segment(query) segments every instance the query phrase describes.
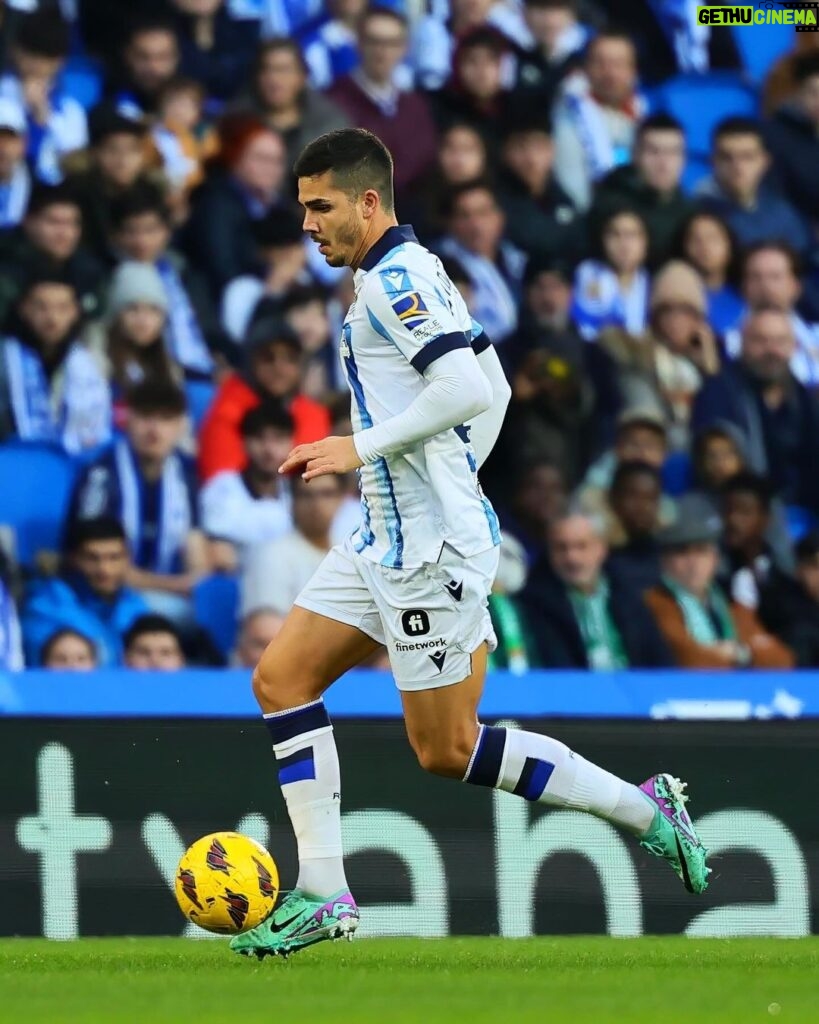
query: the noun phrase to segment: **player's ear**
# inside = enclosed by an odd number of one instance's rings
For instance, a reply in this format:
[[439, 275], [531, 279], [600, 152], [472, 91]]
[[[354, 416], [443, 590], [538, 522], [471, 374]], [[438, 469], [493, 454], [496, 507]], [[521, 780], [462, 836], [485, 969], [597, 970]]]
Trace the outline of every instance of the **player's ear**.
[[362, 196], [362, 211], [365, 219], [370, 219], [375, 214], [379, 207], [380, 203], [380, 197], [377, 191], [373, 189], [367, 189]]

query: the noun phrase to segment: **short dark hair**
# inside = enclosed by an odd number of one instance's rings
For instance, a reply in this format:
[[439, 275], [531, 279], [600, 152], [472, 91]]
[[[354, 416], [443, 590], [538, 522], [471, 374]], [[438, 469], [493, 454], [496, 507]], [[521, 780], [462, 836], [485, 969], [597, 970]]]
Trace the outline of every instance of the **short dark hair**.
[[767, 149], [764, 133], [759, 123], [752, 118], [743, 116], [731, 116], [720, 120], [713, 130], [711, 140], [713, 149], [721, 139], [726, 138], [748, 135], [756, 137], [762, 146]]
[[39, 660], [39, 665], [45, 665], [53, 650], [57, 643], [64, 638], [70, 636], [77, 637], [85, 643], [96, 661], [98, 660], [98, 652], [95, 643], [88, 637], [79, 631], [72, 628], [64, 627], [58, 629], [50, 635], [40, 649]]
[[374, 17], [386, 17], [390, 18], [402, 27], [406, 32], [409, 27], [408, 19], [399, 11], [393, 8], [381, 5], [377, 3], [366, 9], [359, 21], [359, 31], [363, 30], [363, 28], [367, 21]]
[[636, 141], [638, 144], [649, 131], [675, 131], [685, 136], [685, 129], [678, 119], [667, 113], [657, 113], [648, 116], [639, 123], [636, 132]]
[[111, 207], [111, 222], [114, 230], [120, 230], [126, 221], [133, 217], [140, 216], [151, 213], [156, 214], [166, 225], [170, 226], [170, 213], [161, 190], [156, 186], [146, 182], [141, 182], [128, 189]]
[[721, 493], [723, 500], [730, 495], [740, 494], [753, 496], [766, 513], [770, 511], [775, 492], [771, 481], [767, 478], [749, 470], [742, 470], [731, 477], [724, 483], [721, 489]]
[[798, 252], [787, 242], [778, 240], [766, 240], [752, 243], [745, 248], [742, 257], [742, 276], [746, 271], [750, 260], [760, 253], [768, 251], [776, 252], [784, 256], [788, 262], [792, 273], [797, 279], [801, 278], [803, 270], [802, 261]]
[[20, 20], [12, 46], [24, 52], [50, 59], [64, 59], [69, 55], [71, 43], [70, 27], [53, 7], [51, 9], [45, 8], [23, 16]]
[[125, 633], [123, 639], [124, 647], [126, 651], [142, 636], [150, 634], [162, 633], [171, 634], [182, 649], [181, 637], [177, 628], [171, 620], [159, 614], [148, 613], [138, 617]]
[[262, 217], [252, 223], [251, 232], [255, 243], [261, 248], [272, 248], [299, 245], [303, 243], [305, 237], [302, 227], [302, 220], [296, 211], [288, 207], [275, 207]]
[[441, 260], [444, 271], [449, 279], [455, 284], [461, 283], [471, 287], [475, 285], [470, 275], [462, 263], [454, 257], [448, 257]]
[[154, 15], [137, 13], [127, 27], [124, 39], [124, 45], [126, 49], [137, 36], [153, 33], [163, 33], [173, 37], [175, 42], [177, 38], [175, 24], [168, 18], [161, 15]]
[[290, 312], [316, 302], [326, 306], [328, 299], [327, 291], [319, 285], [298, 285], [289, 290], [281, 302], [281, 312], [284, 317]]
[[118, 519], [109, 516], [95, 517], [97, 518], [75, 520], [69, 526], [66, 532], [64, 543], [64, 550], [68, 553], [76, 553], [84, 544], [97, 541], [119, 540], [127, 545], [127, 537], [123, 525]]
[[26, 209], [25, 217], [36, 216], [51, 206], [60, 205], [70, 205], [81, 211], [81, 204], [73, 188], [67, 182], [57, 185], [36, 184], [32, 190]]
[[125, 403], [128, 409], [138, 414], [150, 415], [183, 416], [187, 411], [187, 401], [184, 392], [172, 382], [159, 380], [149, 380], [135, 385], [126, 392]]
[[308, 75], [308, 67], [306, 63], [302, 48], [295, 38], [281, 36], [268, 39], [260, 45], [256, 53], [251, 77], [255, 80], [261, 71], [265, 60], [270, 54], [282, 52], [290, 53], [298, 63], [304, 74]]
[[794, 79], [797, 83], [801, 85], [808, 79], [812, 77], [819, 76], [819, 53], [813, 52], [807, 52], [795, 58], [791, 66]]
[[636, 53], [636, 48], [634, 40], [629, 31], [614, 24], [595, 33], [589, 41], [586, 47], [584, 56], [588, 57], [591, 53], [598, 43], [606, 41], [618, 41], [627, 43], [634, 53]]
[[658, 489], [662, 490], [662, 474], [655, 466], [641, 460], [628, 460], [618, 464], [614, 472], [609, 489], [610, 495], [619, 492], [626, 482], [634, 477], [643, 476], [650, 477], [656, 484]]
[[258, 437], [268, 428], [292, 435], [295, 428], [293, 416], [281, 403], [271, 399], [266, 401], [248, 411], [241, 420], [240, 429], [242, 437]]
[[297, 178], [319, 176], [332, 171], [334, 184], [352, 198], [357, 198], [370, 188], [379, 192], [385, 212], [392, 212], [394, 205], [393, 176], [393, 161], [389, 150], [377, 136], [367, 130], [359, 128], [343, 128], [320, 136], [304, 148], [294, 165], [294, 173]]
[[483, 191], [488, 193], [496, 205], [498, 205], [496, 192], [489, 180], [485, 178], [478, 178], [459, 183], [450, 187], [445, 194], [441, 207], [444, 218], [448, 219], [453, 216], [459, 201], [465, 195], [477, 191]]
[[464, 53], [471, 50], [482, 49], [488, 50], [499, 60], [512, 50], [512, 45], [508, 38], [497, 29], [489, 25], [480, 25], [469, 31], [459, 39], [453, 59], [457, 61]]

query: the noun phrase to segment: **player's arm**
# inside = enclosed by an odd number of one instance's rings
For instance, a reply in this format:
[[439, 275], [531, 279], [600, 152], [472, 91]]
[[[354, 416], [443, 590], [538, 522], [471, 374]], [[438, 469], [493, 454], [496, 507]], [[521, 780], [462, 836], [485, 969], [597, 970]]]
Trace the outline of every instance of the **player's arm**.
[[480, 331], [472, 341], [472, 347], [480, 367], [492, 387], [493, 397], [490, 406], [467, 423], [470, 430], [470, 438], [478, 467], [482, 465], [493, 449], [499, 435], [512, 392], [494, 346], [484, 332]]

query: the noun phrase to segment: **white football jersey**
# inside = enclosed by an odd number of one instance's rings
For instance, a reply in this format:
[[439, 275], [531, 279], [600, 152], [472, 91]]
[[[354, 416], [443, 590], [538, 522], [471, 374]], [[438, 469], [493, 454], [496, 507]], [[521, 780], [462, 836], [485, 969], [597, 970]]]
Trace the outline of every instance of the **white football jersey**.
[[[448, 278], [439, 259], [418, 243], [410, 226], [391, 227], [366, 256], [355, 276], [355, 297], [343, 324], [339, 355], [352, 393], [352, 421], [354, 433], [376, 425], [404, 411], [425, 387], [424, 371], [436, 358], [457, 348], [472, 346], [477, 351], [489, 344], [480, 326], [471, 317], [458, 290]], [[427, 562], [437, 562], [445, 543], [463, 556], [474, 555], [501, 543], [497, 517], [479, 485], [475, 458], [466, 427], [461, 425], [440, 433], [399, 453], [359, 469], [362, 521], [352, 538], [357, 553], [391, 568], [417, 568]]]

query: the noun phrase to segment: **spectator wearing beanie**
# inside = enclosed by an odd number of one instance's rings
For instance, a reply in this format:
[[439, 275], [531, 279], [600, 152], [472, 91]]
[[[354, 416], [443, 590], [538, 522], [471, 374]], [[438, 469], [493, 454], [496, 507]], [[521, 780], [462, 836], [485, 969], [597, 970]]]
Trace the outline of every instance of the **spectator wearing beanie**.
[[671, 449], [687, 449], [692, 404], [705, 378], [719, 371], [719, 359], [715, 339], [706, 319], [707, 302], [703, 282], [688, 264], [672, 260], [659, 273], [653, 283], [650, 302], [650, 327], [644, 336], [634, 337], [623, 331], [611, 330], [601, 333], [599, 342], [616, 362], [625, 405], [654, 409], [669, 424]]
[[151, 264], [126, 260], [114, 272], [108, 294], [105, 320], [90, 325], [84, 339], [104, 364], [112, 390], [115, 426], [122, 427], [124, 420], [124, 395], [133, 386], [147, 381], [154, 384], [182, 383], [183, 370], [169, 353], [166, 337], [168, 302], [166, 291], [159, 273]]
[[275, 208], [286, 205], [287, 178], [286, 151], [282, 137], [253, 115], [235, 114], [224, 118], [219, 127], [220, 150], [207, 181], [192, 197], [192, 212], [184, 233], [185, 248], [190, 260], [206, 277], [211, 287], [214, 299], [218, 301], [226, 285], [237, 276], [260, 273], [260, 263], [252, 229], [254, 224]]
[[221, 471], [243, 471], [247, 465], [247, 454], [241, 432], [241, 424], [246, 413], [270, 398], [283, 402], [292, 417], [294, 425], [293, 446], [317, 441], [329, 435], [331, 426], [330, 415], [325, 406], [302, 394], [303, 355], [299, 340], [292, 330], [279, 321], [262, 320], [253, 326], [245, 345], [243, 370], [229, 374], [223, 381], [203, 421], [199, 442], [199, 474], [204, 483]]

